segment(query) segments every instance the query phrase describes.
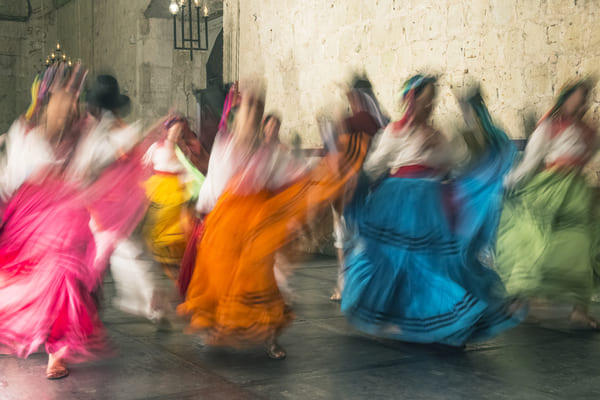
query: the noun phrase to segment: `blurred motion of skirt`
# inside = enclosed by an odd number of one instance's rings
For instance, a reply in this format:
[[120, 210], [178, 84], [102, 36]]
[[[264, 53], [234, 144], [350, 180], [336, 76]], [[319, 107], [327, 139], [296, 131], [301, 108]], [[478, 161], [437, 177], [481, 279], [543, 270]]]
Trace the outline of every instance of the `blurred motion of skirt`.
[[408, 342], [431, 343], [459, 346], [471, 341], [487, 339], [518, 324], [525, 318], [527, 308], [509, 298], [498, 274], [480, 262], [494, 241], [500, 215], [504, 176], [510, 170], [515, 154], [514, 146], [502, 131], [491, 126], [487, 129], [488, 145], [462, 174], [448, 182], [442, 182], [437, 173], [426, 165], [413, 165], [402, 167], [395, 174], [384, 179], [375, 187], [369, 187], [368, 182], [360, 182], [351, 203], [345, 209], [345, 222], [357, 227], [357, 235], [351, 235], [349, 245], [345, 247], [344, 289], [342, 295], [342, 310], [350, 322], [359, 329], [369, 334]]
[[49, 179], [40, 184], [23, 184], [6, 206], [0, 238], [0, 352], [26, 357], [45, 344], [47, 353], [53, 353], [66, 348], [64, 359], [70, 362], [84, 361], [101, 355], [106, 349], [105, 334], [92, 293], [101, 280], [102, 275], [95, 262], [96, 252], [94, 237], [89, 227], [90, 213], [74, 188], [59, 180]]
[[600, 221], [594, 208], [597, 201], [594, 191], [579, 172], [555, 169], [550, 169], [537, 174], [524, 187], [517, 189], [505, 203], [498, 236], [496, 265], [510, 293], [525, 297], [542, 297], [557, 298], [586, 304], [595, 292], [597, 279], [600, 272], [598, 261]]
[[206, 217], [204, 223], [204, 233], [198, 245], [196, 264], [187, 292], [186, 301], [178, 308], [178, 312], [190, 317], [190, 330], [197, 331], [204, 335], [206, 343], [212, 345], [240, 346], [261, 344], [279, 334], [291, 321], [293, 316], [281, 293], [274, 273], [275, 253], [292, 240], [296, 234], [289, 228], [304, 225], [309, 215], [320, 215], [317, 211], [327, 209], [333, 198], [340, 195], [347, 180], [358, 171], [366, 153], [367, 136], [355, 135], [351, 139], [342, 137], [343, 151], [326, 156], [310, 173], [275, 194], [264, 189], [252, 194], [239, 195], [228, 189], [219, 199], [214, 209]]
[[143, 234], [154, 259], [161, 264], [180, 265], [184, 254], [191, 224], [190, 217], [187, 212], [186, 205], [190, 198], [187, 188], [180, 181], [179, 175], [159, 172], [153, 175], [146, 183], [146, 191], [150, 204], [144, 223]]
[[409, 342], [426, 343], [439, 343], [459, 347], [470, 341], [487, 339], [519, 323], [524, 317], [524, 310], [512, 310], [510, 301], [496, 272], [482, 265], [476, 252], [452, 232], [442, 201], [443, 184], [434, 179], [386, 178], [368, 199], [362, 210], [358, 226], [360, 234], [358, 241], [345, 254], [345, 283], [342, 298], [342, 310], [352, 324], [366, 333]]

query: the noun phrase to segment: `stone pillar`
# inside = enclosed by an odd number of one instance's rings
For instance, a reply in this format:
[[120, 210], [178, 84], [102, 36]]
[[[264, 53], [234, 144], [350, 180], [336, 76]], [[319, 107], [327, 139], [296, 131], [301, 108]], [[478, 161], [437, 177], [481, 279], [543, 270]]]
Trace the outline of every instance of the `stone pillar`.
[[236, 82], [239, 78], [239, 62], [240, 40], [240, 0], [225, 0], [223, 3], [223, 58], [224, 82]]

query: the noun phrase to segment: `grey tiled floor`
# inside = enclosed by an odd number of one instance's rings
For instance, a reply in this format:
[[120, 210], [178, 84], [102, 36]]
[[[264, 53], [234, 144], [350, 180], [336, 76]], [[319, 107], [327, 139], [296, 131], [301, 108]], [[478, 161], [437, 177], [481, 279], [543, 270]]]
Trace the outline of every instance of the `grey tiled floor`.
[[[289, 355], [286, 361], [270, 361], [260, 349], [238, 351], [203, 347], [196, 338], [182, 333], [183, 323], [175, 322], [171, 332], [159, 332], [150, 322], [121, 313], [108, 305], [102, 316], [120, 355], [104, 361], [72, 366], [71, 376], [61, 381], [48, 381], [44, 378], [45, 354], [36, 354], [25, 360], [0, 355], [0, 400], [105, 399], [175, 399], [389, 399], [597, 399], [600, 395], [600, 334], [569, 330], [564, 322], [568, 308], [544, 306], [537, 310], [543, 320], [543, 326], [525, 324], [489, 342], [469, 346], [463, 351], [434, 346], [415, 345], [374, 339], [360, 334], [347, 325], [336, 304], [327, 301], [335, 279], [335, 261], [329, 258], [305, 263], [297, 271], [292, 281], [298, 318], [281, 340]], [[106, 296], [109, 300], [113, 285], [108, 280]], [[600, 309], [596, 306], [595, 311], [600, 317]]]

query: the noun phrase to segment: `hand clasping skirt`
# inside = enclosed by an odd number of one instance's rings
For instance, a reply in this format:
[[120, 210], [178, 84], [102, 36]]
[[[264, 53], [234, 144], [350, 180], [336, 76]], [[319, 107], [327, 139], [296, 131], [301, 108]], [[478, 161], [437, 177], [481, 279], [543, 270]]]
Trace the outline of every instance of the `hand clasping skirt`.
[[526, 307], [519, 306], [508, 297], [498, 274], [480, 262], [481, 253], [492, 247], [501, 211], [502, 181], [514, 158], [514, 147], [503, 132], [491, 128], [488, 151], [465, 173], [453, 182], [446, 185], [428, 173], [387, 178], [371, 192], [365, 184], [360, 185], [345, 213], [347, 222], [358, 228], [358, 233], [346, 248], [344, 276], [345, 282], [341, 306], [349, 321], [359, 329], [369, 334], [410, 342], [425, 343], [439, 343], [458, 347], [470, 341], [487, 339], [521, 322], [526, 316]]
[[274, 253], [291, 240], [290, 226], [305, 220], [308, 212], [327, 208], [330, 202], [343, 191], [346, 181], [358, 171], [366, 153], [368, 138], [362, 135], [341, 136], [342, 152], [326, 156], [315, 169], [288, 187], [275, 194], [262, 190], [254, 194], [242, 195], [226, 190], [204, 222], [204, 234], [198, 246], [195, 270], [187, 290], [186, 300], [177, 310], [190, 317], [190, 329], [204, 332], [207, 344], [239, 347], [263, 343], [286, 327], [293, 318], [292, 312], [285, 303], [274, 275]]

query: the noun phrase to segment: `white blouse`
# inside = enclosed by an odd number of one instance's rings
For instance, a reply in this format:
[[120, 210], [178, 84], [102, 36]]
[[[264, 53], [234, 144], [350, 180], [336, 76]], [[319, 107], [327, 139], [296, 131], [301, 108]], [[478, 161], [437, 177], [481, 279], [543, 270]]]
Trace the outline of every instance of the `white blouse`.
[[531, 136], [525, 150], [523, 158], [519, 165], [513, 169], [505, 179], [504, 186], [510, 189], [523, 181], [531, 178], [539, 169], [543, 165], [547, 165], [552, 164], [562, 159], [580, 160], [584, 164], [589, 157], [596, 150], [598, 141], [590, 149], [590, 145], [586, 140], [582, 128], [572, 124], [559, 134], [554, 137], [552, 135], [552, 124], [551, 120], [547, 119], [538, 126]]
[[291, 152], [279, 146], [271, 147], [265, 145], [252, 154], [240, 154], [235, 148], [230, 136], [220, 132], [216, 137], [211, 152], [206, 178], [200, 190], [196, 208], [197, 212], [201, 214], [208, 214], [214, 207], [230, 181], [236, 174], [240, 174], [239, 186], [234, 189], [237, 193], [244, 195], [251, 194], [263, 189], [276, 190], [304, 174], [308, 168], [308, 163], [293, 156]]
[[200, 189], [196, 207], [197, 212], [201, 214], [208, 214], [214, 207], [218, 199], [237, 168], [239, 160], [236, 160], [228, 150], [229, 138], [224, 133], [219, 132], [215, 138], [210, 155], [206, 178]]
[[153, 166], [154, 170], [160, 172], [164, 172], [176, 174], [185, 174], [185, 168], [178, 159], [176, 154], [174, 148], [169, 146], [165, 141], [159, 143], [155, 143], [149, 148], [146, 156]]
[[429, 132], [422, 128], [409, 126], [397, 130], [393, 124], [389, 124], [384, 131], [376, 136], [362, 168], [370, 179], [375, 180], [388, 172], [403, 166], [414, 165], [425, 165], [432, 168], [443, 170], [448, 167], [452, 159], [452, 154], [448, 140], [440, 132], [433, 130]]
[[27, 132], [25, 123], [21, 120], [16, 120], [10, 128], [6, 136], [6, 152], [0, 163], [0, 196], [5, 200], [11, 197], [16, 191], [28, 178], [50, 166], [60, 163], [56, 158], [55, 154], [50, 144], [44, 136], [41, 128], [35, 128]]
[[141, 139], [141, 126], [139, 122], [122, 127], [115, 128], [116, 119], [111, 112], [106, 112], [102, 115], [101, 119], [82, 140], [77, 147], [76, 153], [69, 167], [69, 175], [76, 179], [89, 179], [97, 175], [105, 168], [113, 162], [118, 159], [121, 154], [126, 153]]

